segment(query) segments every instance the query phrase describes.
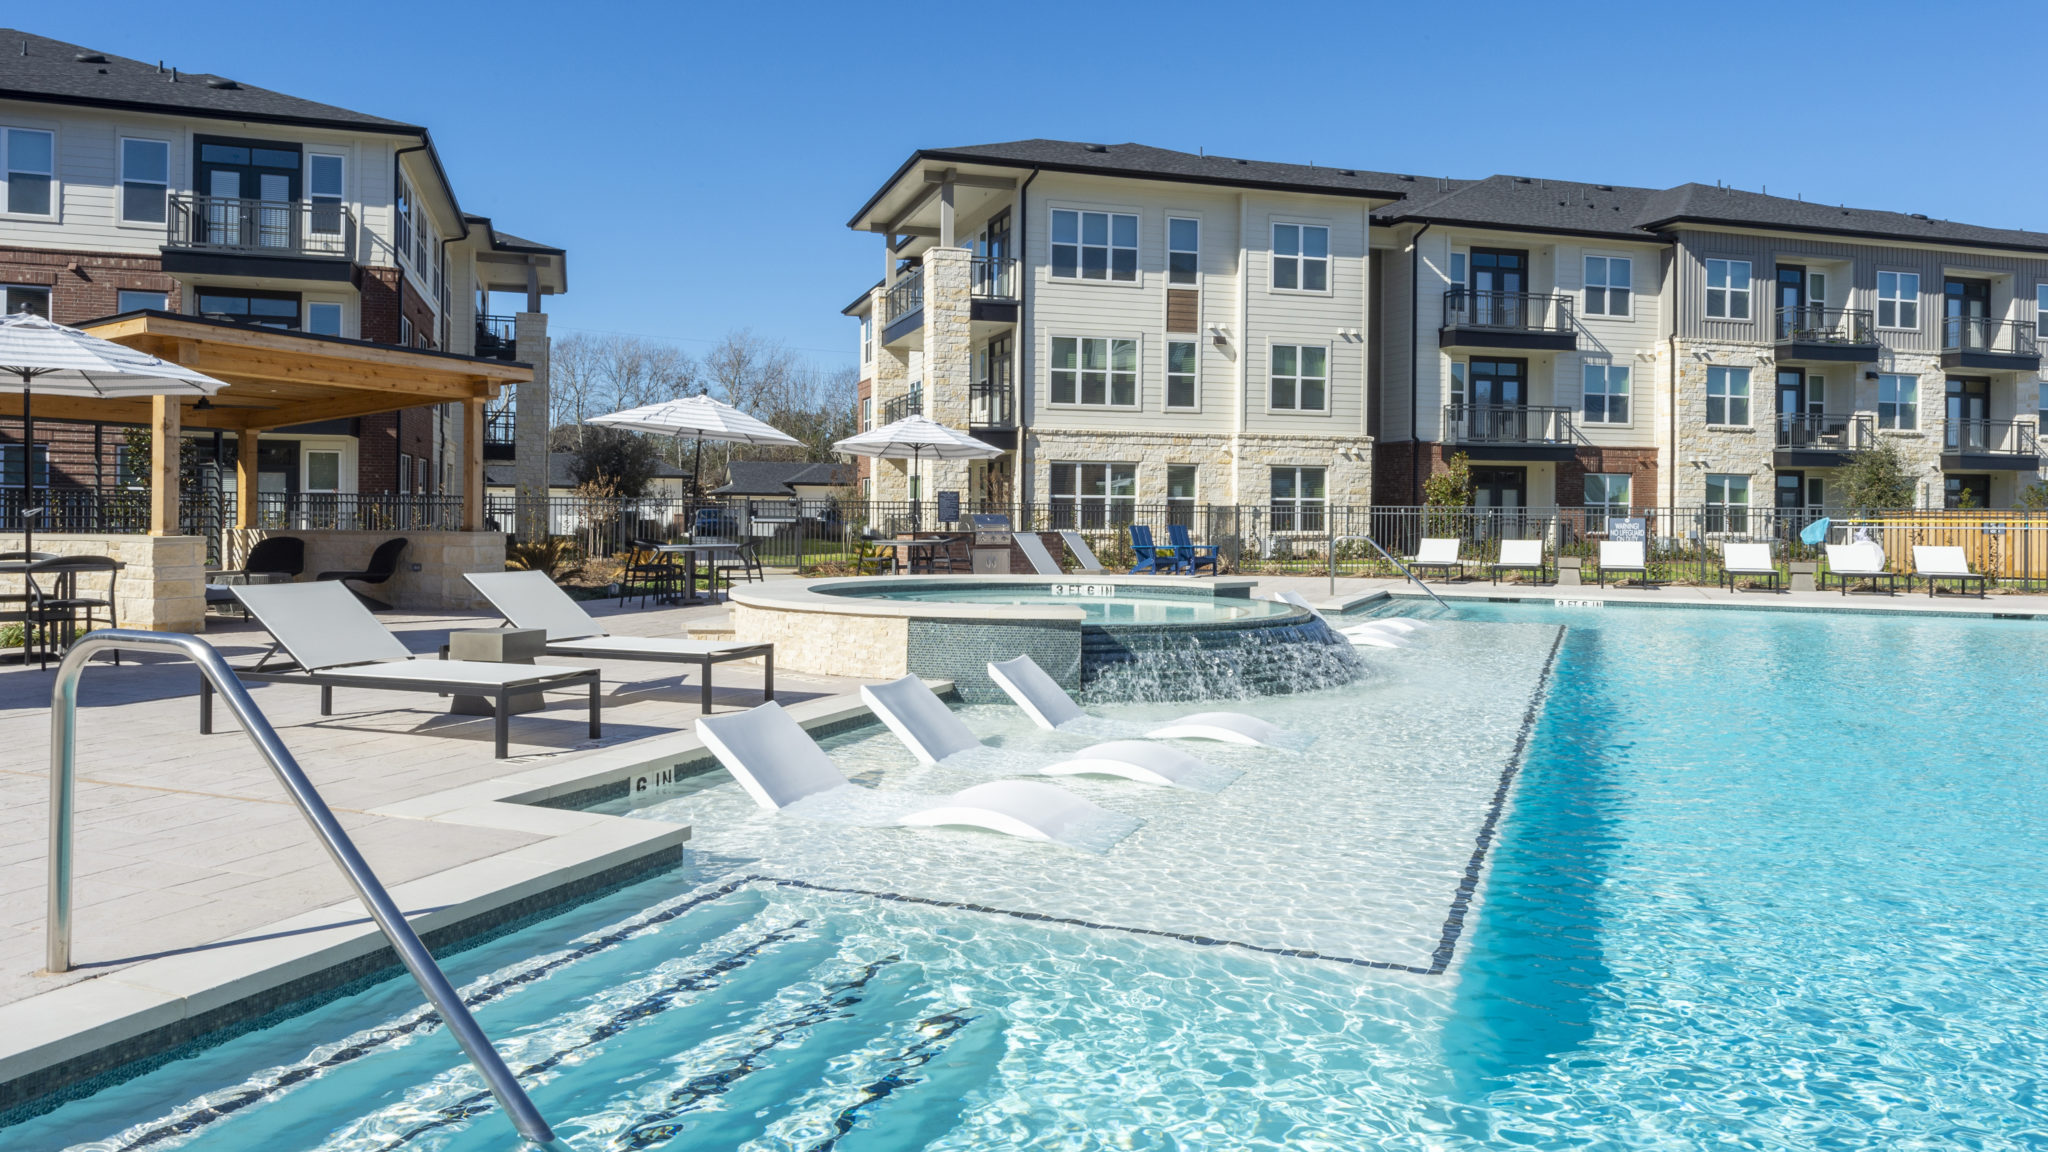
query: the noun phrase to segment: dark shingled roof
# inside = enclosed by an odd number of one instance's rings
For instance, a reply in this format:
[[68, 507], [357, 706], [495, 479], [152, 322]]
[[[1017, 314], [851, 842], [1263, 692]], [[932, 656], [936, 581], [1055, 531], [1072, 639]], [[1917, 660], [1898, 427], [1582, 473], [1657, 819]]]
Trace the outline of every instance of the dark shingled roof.
[[490, 218], [473, 214], [465, 214], [465, 222], [470, 225], [483, 227], [489, 233], [492, 250], [526, 252], [559, 255], [566, 255], [566, 250], [515, 236], [495, 227]]
[[[169, 62], [161, 73], [155, 65], [12, 29], [0, 29], [0, 98], [138, 110], [162, 111], [209, 118], [335, 127], [407, 135], [423, 134], [424, 128], [239, 83], [223, 88], [214, 84], [233, 82], [208, 73], [179, 72], [174, 83]], [[79, 62], [80, 56], [105, 56], [103, 61]]]
[[2048, 251], [2048, 234], [2023, 230], [1992, 228], [1934, 219], [1922, 215], [1829, 205], [1693, 183], [1654, 193], [1640, 212], [1639, 225], [1648, 230], [1688, 223], [1727, 225], [1872, 238], [2031, 251]]
[[1652, 190], [1500, 175], [1476, 181], [1442, 181], [1445, 191], [1393, 205], [1374, 213], [1375, 223], [1387, 224], [1407, 221], [1501, 227], [1507, 229], [1655, 240], [1654, 234], [1641, 228], [1638, 223], [1644, 204], [1656, 194]]
[[[549, 454], [549, 487], [573, 489], [578, 486], [571, 469], [574, 453], [557, 451]], [[512, 461], [488, 463], [485, 468], [485, 482], [487, 487], [516, 487], [516, 466]], [[664, 463], [657, 465], [654, 475], [658, 478], [688, 478], [689, 471]]]
[[788, 498], [795, 495], [792, 485], [851, 486], [857, 473], [852, 465], [842, 463], [793, 461], [732, 461], [727, 466], [729, 483], [710, 491], [717, 495], [763, 496]]

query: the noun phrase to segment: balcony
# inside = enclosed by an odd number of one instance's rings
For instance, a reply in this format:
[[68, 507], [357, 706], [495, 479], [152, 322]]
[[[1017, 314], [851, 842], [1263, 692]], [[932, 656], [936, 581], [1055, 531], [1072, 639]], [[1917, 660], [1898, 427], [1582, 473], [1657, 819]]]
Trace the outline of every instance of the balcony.
[[1775, 359], [1781, 363], [1864, 363], [1876, 361], [1883, 350], [1876, 336], [1871, 311], [1804, 306], [1777, 309], [1775, 316]]
[[2036, 341], [2036, 325], [2031, 322], [1997, 320], [1984, 317], [1947, 317], [1942, 319], [1942, 364], [1945, 369], [1969, 369], [2033, 373], [2041, 368], [2041, 360]]
[[501, 398], [501, 404], [490, 407], [485, 411], [483, 454], [486, 460], [506, 461], [514, 459], [516, 454], [516, 414], [513, 389], [507, 389]]
[[886, 293], [882, 326], [882, 342], [884, 346], [894, 345], [913, 335], [921, 335], [924, 303], [924, 274], [922, 268], [914, 268], [900, 275]]
[[162, 249], [164, 272], [342, 281], [351, 281], [356, 254], [356, 225], [351, 213], [340, 204], [299, 201], [275, 201], [178, 194], [169, 196], [166, 238]]
[[1016, 449], [1016, 431], [1013, 390], [1006, 385], [983, 381], [971, 384], [968, 393], [968, 427], [971, 434], [994, 446], [1010, 450]]
[[1945, 421], [1942, 468], [1953, 471], [2036, 471], [2040, 466], [2037, 429], [2033, 420], [1950, 419]]
[[884, 402], [881, 420], [883, 424], [889, 424], [910, 416], [923, 414], [922, 393], [921, 384], [913, 384], [907, 393]]
[[1553, 406], [1479, 405], [1454, 404], [1443, 407], [1444, 443], [1456, 446], [1472, 459], [1502, 461], [1552, 461], [1573, 459], [1580, 436], [1572, 422], [1572, 408]]
[[1850, 454], [1870, 448], [1874, 442], [1874, 421], [1870, 414], [1836, 414], [1788, 413], [1778, 416], [1774, 465], [1780, 468], [1836, 467], [1846, 463]]
[[1504, 292], [1478, 292], [1453, 288], [1443, 296], [1443, 321], [1438, 338], [1444, 350], [1571, 351], [1577, 349], [1577, 333], [1570, 296]]
[[474, 353], [477, 357], [505, 361], [516, 361], [516, 325], [513, 316], [478, 315], [476, 322]]
[[1018, 261], [1006, 258], [977, 257], [970, 260], [970, 321], [986, 324], [1014, 324], [1018, 318]]

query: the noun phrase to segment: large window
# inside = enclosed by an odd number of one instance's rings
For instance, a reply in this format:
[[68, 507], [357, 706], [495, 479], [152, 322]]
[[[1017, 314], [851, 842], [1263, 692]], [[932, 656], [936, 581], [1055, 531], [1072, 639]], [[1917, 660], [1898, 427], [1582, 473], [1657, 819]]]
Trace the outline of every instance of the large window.
[[1632, 263], [1628, 258], [1587, 256], [1585, 260], [1585, 314], [1593, 316], [1626, 317], [1630, 315], [1632, 292]]
[[1705, 261], [1707, 273], [1706, 304], [1706, 317], [1726, 319], [1748, 319], [1751, 315], [1751, 265], [1749, 261], [1709, 259]]
[[1056, 526], [1094, 528], [1130, 523], [1135, 517], [1136, 465], [1054, 462], [1050, 465], [1052, 502]]
[[1168, 242], [1168, 278], [1171, 285], [1193, 285], [1198, 282], [1199, 268], [1199, 222], [1193, 219], [1181, 218], [1169, 218], [1167, 222]]
[[11, 314], [27, 312], [47, 319], [51, 318], [51, 288], [35, 286], [0, 286], [0, 314]]
[[1326, 292], [1329, 286], [1329, 228], [1321, 226], [1277, 223], [1272, 226], [1273, 242], [1272, 288], [1314, 292]]
[[13, 128], [0, 129], [0, 152], [5, 154], [5, 210], [10, 213], [40, 216], [53, 216], [54, 134], [47, 131]]
[[1324, 346], [1274, 344], [1271, 350], [1271, 368], [1269, 392], [1269, 407], [1274, 410], [1319, 412], [1327, 409], [1328, 351]]
[[1627, 424], [1630, 420], [1630, 368], [1626, 366], [1593, 364], [1583, 366], [1583, 420], [1588, 423]]
[[344, 160], [340, 155], [312, 154], [307, 157], [308, 200], [311, 207], [309, 231], [320, 235], [335, 235], [343, 232]]
[[[28, 458], [21, 444], [0, 445], [0, 487], [21, 489], [24, 482], [24, 462]], [[40, 489], [48, 489], [50, 481], [49, 445], [37, 443], [34, 447], [35, 473], [35, 484]]]
[[1199, 346], [1194, 341], [1169, 341], [1166, 346], [1166, 389], [1165, 404], [1167, 408], [1195, 408], [1199, 406], [1198, 367], [1199, 363]]
[[123, 138], [121, 142], [121, 219], [128, 222], [161, 223], [166, 221], [166, 198], [168, 189], [169, 143], [159, 140]]
[[1711, 532], [1748, 532], [1747, 512], [1750, 501], [1750, 479], [1747, 475], [1709, 474], [1706, 480], [1706, 529]]
[[1134, 407], [1137, 403], [1138, 341], [1134, 339], [1055, 337], [1051, 339], [1050, 397], [1053, 404]]
[[1271, 471], [1271, 498], [1270, 511], [1271, 529], [1275, 532], [1318, 532], [1323, 530], [1323, 515], [1326, 502], [1326, 470], [1321, 467], [1273, 467]]
[[1751, 422], [1750, 407], [1750, 369], [1712, 365], [1708, 370], [1706, 398], [1706, 422], [1710, 425], [1748, 426]]
[[257, 326], [297, 330], [300, 326], [300, 298], [293, 294], [200, 288], [198, 292], [198, 310], [203, 317]]
[[1912, 430], [1917, 428], [1917, 378], [1910, 375], [1883, 374], [1879, 377], [1878, 420], [1881, 429]]
[[1056, 209], [1052, 213], [1052, 273], [1053, 277], [1132, 282], [1137, 280], [1138, 216], [1127, 214]]
[[1630, 511], [1630, 476], [1626, 474], [1611, 474], [1589, 473], [1584, 476], [1583, 500], [1587, 515], [1587, 530], [1592, 531], [1605, 531], [1607, 517], [1627, 517]]
[[1919, 301], [1919, 274], [1913, 273], [1879, 271], [1878, 276], [1878, 296], [1877, 325], [1884, 328], [1915, 329], [1919, 327], [1918, 313]]
[[132, 290], [118, 290], [117, 295], [117, 313], [144, 310], [156, 310], [161, 311], [167, 309], [167, 294], [163, 292]]

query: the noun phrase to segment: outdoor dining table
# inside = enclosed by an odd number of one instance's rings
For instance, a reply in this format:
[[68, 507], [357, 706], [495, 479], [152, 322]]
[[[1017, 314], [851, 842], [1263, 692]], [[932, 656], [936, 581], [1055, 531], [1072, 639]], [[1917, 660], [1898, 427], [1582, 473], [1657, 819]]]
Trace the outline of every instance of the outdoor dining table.
[[[698, 562], [699, 555], [714, 556], [719, 553], [735, 551], [740, 545], [736, 542], [697, 542], [662, 544], [656, 550], [669, 555], [679, 555], [684, 558], [685, 572], [682, 597], [673, 603], [690, 604], [716, 602], [715, 586], [711, 588], [711, 594], [703, 597], [696, 595]], [[715, 571], [707, 566], [707, 577]]]
[[883, 538], [872, 541], [875, 546], [893, 548], [892, 574], [901, 573], [907, 567], [912, 574], [917, 574], [921, 562], [925, 573], [934, 572], [934, 558], [938, 550], [950, 547], [951, 541], [943, 537]]
[[[48, 639], [53, 624], [63, 624], [64, 635], [71, 637], [82, 606], [78, 603], [77, 580], [79, 574], [101, 572], [116, 574], [125, 569], [125, 563], [105, 557], [64, 557], [45, 555], [31, 560], [14, 559], [0, 560], [0, 578], [19, 577], [23, 580], [20, 592], [0, 593], [0, 605], [21, 605], [18, 611], [0, 607], [0, 617], [19, 615], [24, 628], [22, 657], [25, 664], [32, 658], [45, 665], [53, 652], [46, 642], [39, 653], [29, 641], [38, 635]], [[55, 575], [55, 580], [47, 590], [40, 588], [35, 578], [39, 572]], [[45, 627], [38, 629], [29, 629], [29, 615]], [[114, 593], [111, 582], [106, 599], [109, 606], [114, 601]], [[91, 607], [83, 607], [84, 614], [90, 619]]]

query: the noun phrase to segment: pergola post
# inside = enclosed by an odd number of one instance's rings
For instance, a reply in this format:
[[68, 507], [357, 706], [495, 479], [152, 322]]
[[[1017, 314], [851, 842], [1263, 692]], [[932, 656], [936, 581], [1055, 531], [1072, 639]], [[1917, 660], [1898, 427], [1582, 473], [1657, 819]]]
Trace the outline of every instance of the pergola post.
[[484, 429], [486, 401], [482, 398], [472, 397], [463, 400], [462, 522], [464, 531], [482, 531], [484, 526]]
[[151, 513], [149, 536], [174, 536], [180, 533], [180, 483], [181, 411], [178, 397], [159, 395], [151, 397]]
[[258, 448], [259, 432], [254, 429], [243, 429], [237, 433], [236, 488], [237, 498], [234, 526], [239, 530], [254, 527], [258, 488]]

